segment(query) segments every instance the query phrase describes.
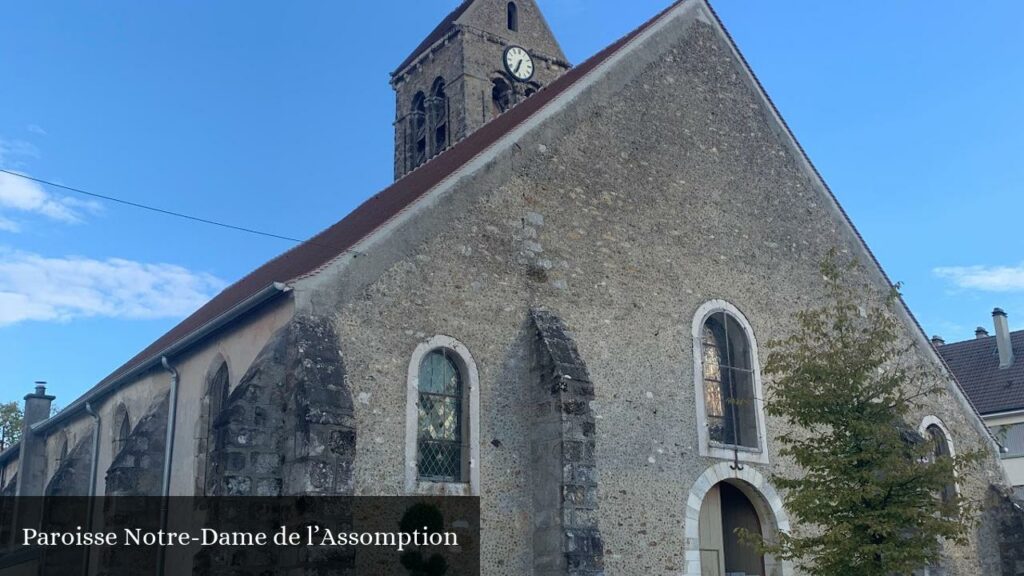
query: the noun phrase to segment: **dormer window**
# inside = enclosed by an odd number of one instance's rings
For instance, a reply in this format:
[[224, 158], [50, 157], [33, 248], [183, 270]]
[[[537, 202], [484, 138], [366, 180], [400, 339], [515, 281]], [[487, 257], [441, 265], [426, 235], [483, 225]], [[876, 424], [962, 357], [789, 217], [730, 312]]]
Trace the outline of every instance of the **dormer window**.
[[518, 10], [516, 4], [513, 2], [509, 2], [507, 6], [507, 26], [508, 30], [513, 32], [518, 31]]

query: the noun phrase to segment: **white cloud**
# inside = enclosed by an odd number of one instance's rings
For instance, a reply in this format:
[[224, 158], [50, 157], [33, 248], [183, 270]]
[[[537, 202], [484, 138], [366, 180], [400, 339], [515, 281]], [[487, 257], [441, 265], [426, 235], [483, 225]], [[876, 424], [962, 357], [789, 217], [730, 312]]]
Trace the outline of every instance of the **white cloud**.
[[0, 166], [17, 167], [23, 164], [15, 158], [26, 157], [39, 158], [39, 151], [34, 145], [28, 142], [20, 140], [8, 140], [0, 137]]
[[[85, 212], [98, 212], [101, 208], [98, 203], [69, 197], [62, 197], [49, 194], [37, 183], [9, 174], [0, 172], [0, 210], [15, 211], [36, 214], [64, 223], [78, 223], [82, 221]], [[16, 232], [19, 227], [17, 223], [0, 214], [0, 229]]]
[[940, 267], [933, 269], [933, 273], [937, 276], [948, 280], [960, 288], [971, 289], [992, 292], [1009, 292], [1024, 291], [1024, 264], [1017, 266], [980, 266]]
[[225, 286], [224, 282], [210, 274], [193, 272], [181, 266], [160, 263], [152, 264], [114, 258], [99, 260], [78, 257], [50, 258], [36, 254], [0, 248], [0, 327], [26, 321], [50, 321], [65, 322], [79, 318], [94, 317], [145, 319], [182, 317], [194, 311]]
[[29, 124], [26, 128], [28, 132], [39, 135], [44, 136], [48, 135], [47, 131], [38, 125], [34, 124]]

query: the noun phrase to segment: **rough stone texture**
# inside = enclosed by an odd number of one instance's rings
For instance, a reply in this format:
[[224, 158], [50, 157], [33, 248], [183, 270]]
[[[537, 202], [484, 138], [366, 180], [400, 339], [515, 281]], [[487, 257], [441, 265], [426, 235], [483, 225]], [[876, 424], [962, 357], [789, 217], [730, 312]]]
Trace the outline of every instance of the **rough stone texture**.
[[214, 420], [215, 447], [211, 460], [215, 495], [236, 496], [256, 496], [338, 494], [352, 494], [352, 468], [355, 455], [355, 431], [351, 393], [346, 386], [343, 362], [336, 345], [337, 338], [328, 320], [298, 316], [273, 336], [229, 397], [225, 408]]
[[[139, 528], [143, 531], [157, 531], [160, 526], [160, 498], [137, 498], [144, 496], [161, 496], [163, 487], [162, 474], [165, 451], [169, 400], [169, 392], [157, 396], [141, 419], [136, 423], [122, 449], [115, 457], [106, 475], [106, 495], [122, 498], [109, 498], [104, 501], [103, 519], [105, 529], [120, 532], [126, 527]], [[150, 550], [143, 547], [114, 546], [102, 548], [100, 554], [100, 576], [125, 576], [138, 573], [140, 566], [155, 566], [156, 559]]]
[[[483, 566], [487, 575], [521, 575], [534, 568], [534, 490], [530, 440], [535, 422], [531, 391], [536, 383], [535, 332], [523, 326], [532, 308], [542, 304], [557, 312], [571, 329], [594, 386], [593, 415], [599, 427], [594, 454], [601, 477], [597, 514], [608, 574], [653, 576], [686, 574], [685, 510], [692, 485], [719, 460], [699, 456], [691, 330], [695, 312], [706, 301], [724, 298], [743, 312], [759, 345], [794, 332], [793, 313], [821, 303], [826, 293], [818, 264], [833, 246], [867, 265], [852, 281], [870, 283], [863, 300], [881, 302], [889, 287], [762, 99], [702, 4], [695, 2], [596, 75], [594, 82], [547, 106], [515, 142], [499, 142], [476, 161], [480, 168], [454, 176], [365, 246], [359, 257], [345, 257], [295, 285], [296, 309], [335, 320], [353, 393], [359, 397], [356, 484], [358, 494], [401, 494], [404, 490], [406, 389], [410, 355], [419, 343], [439, 333], [464, 343], [478, 365], [480, 381], [480, 458]], [[965, 410], [926, 342], [908, 320], [903, 341], [921, 341], [915, 360], [931, 367], [950, 391], [929, 399], [914, 418], [937, 415], [952, 433], [957, 452], [992, 448], [973, 415]], [[749, 464], [765, 478], [795, 470], [778, 452], [777, 436], [791, 431], [785, 420], [766, 419], [768, 464]], [[1002, 474], [994, 455], [960, 481], [962, 494], [980, 499]], [[948, 545], [949, 574], [980, 574], [979, 542], [974, 537], [967, 546]]]
[[124, 446], [114, 459], [106, 474], [106, 495], [111, 496], [158, 496], [162, 494], [162, 470], [165, 451], [169, 397], [166, 393], [159, 396], [132, 430]]
[[537, 392], [537, 424], [533, 432], [535, 469], [539, 481], [534, 484], [534, 574], [541, 576], [596, 576], [604, 574], [603, 547], [597, 518], [598, 498], [598, 474], [595, 456], [596, 422], [589, 403], [594, 399], [594, 388], [583, 359], [562, 321], [553, 312], [535, 308], [530, 314], [537, 331], [537, 343], [542, 361]]
[[[718, 460], [699, 456], [691, 330], [695, 310], [712, 299], [724, 299], [743, 311], [759, 344], [793, 333], [793, 313], [820, 303], [826, 292], [817, 265], [833, 246], [869, 264], [857, 279], [872, 283], [863, 300], [880, 302], [890, 288], [763, 98], [702, 3], [693, 0], [547, 105], [510, 137], [499, 141], [360, 245], [360, 253], [346, 255], [291, 285], [297, 321], [276, 335], [231, 396], [230, 410], [223, 416], [219, 474], [223, 493], [345, 493], [395, 495], [403, 493], [406, 474], [405, 438], [408, 361], [416, 346], [432, 335], [445, 334], [465, 344], [479, 368], [482, 563], [488, 576], [517, 576], [533, 572], [543, 542], [555, 543], [535, 505], [553, 493], [537, 491], [539, 475], [565, 457], [588, 457], [586, 442], [541, 457], [533, 451], [541, 432], [553, 441], [569, 431], [538, 425], [535, 396], [545, 368], [531, 311], [542, 304], [558, 311], [587, 365], [587, 380], [593, 384], [594, 461], [601, 474], [596, 509], [585, 508], [599, 525], [606, 573], [630, 576], [688, 575], [685, 551], [701, 502], [687, 502], [694, 485], [730, 479]], [[975, 418], [962, 405], [928, 345], [908, 320], [904, 341], [922, 341], [915, 360], [931, 367], [950, 392], [929, 399], [916, 416], [937, 415], [951, 432], [957, 453], [992, 449]], [[991, 574], [995, 525], [988, 521], [966, 546], [946, 546], [949, 575]], [[466, 34], [426, 60], [419, 77], [398, 81], [428, 85], [443, 70], [467, 71], [460, 51], [471, 45], [499, 49], [500, 42]], [[776, 437], [792, 431], [783, 420], [766, 421], [768, 464], [747, 464], [747, 475], [793, 474], [792, 464], [779, 456]], [[1003, 474], [993, 453], [977, 471], [959, 478], [962, 495], [982, 501]], [[110, 490], [149, 493], [158, 488], [144, 470], [160, 471], [151, 458], [148, 467], [113, 469]], [[480, 103], [479, 119], [485, 119], [486, 96], [450, 85], [449, 96]], [[231, 337], [259, 347], [266, 335], [236, 325]], [[148, 399], [167, 378], [136, 381], [134, 393]], [[554, 493], [553, 506], [565, 499], [590, 505], [588, 492]], [[501, 65], [495, 54], [478, 53], [487, 75]], [[399, 85], [399, 111], [410, 100]], [[361, 400], [353, 410], [349, 390]]]
[[[230, 395], [223, 411], [214, 421], [215, 448], [211, 456], [210, 475], [214, 496], [352, 495], [356, 434], [351, 393], [346, 385], [344, 365], [337, 347], [338, 337], [327, 319], [298, 316], [274, 334]], [[195, 559], [196, 569], [207, 575], [232, 575], [248, 566], [266, 565], [268, 555], [289, 553], [281, 550], [226, 549], [222, 548], [203, 549]], [[289, 574], [320, 573], [322, 562], [329, 561], [336, 565], [339, 555], [311, 553], [300, 559], [276, 558], [280, 564], [294, 567]], [[208, 514], [224, 531], [233, 528], [251, 530], [262, 521], [259, 515], [225, 515], [215, 500]], [[280, 519], [270, 516], [264, 529], [270, 532], [277, 530]]]
[[82, 437], [61, 461], [59, 466], [47, 485], [46, 496], [87, 496], [90, 492], [89, 480], [91, 471], [92, 455], [92, 435]]
[[986, 508], [981, 527], [981, 541], [991, 543], [992, 553], [984, 557], [985, 562], [984, 575], [1013, 576], [1024, 575], [1024, 502], [1016, 498], [1007, 490], [994, 486], [990, 489], [986, 503]]
[[[506, 0], [476, 0], [455, 23], [450, 34], [442, 44], [427, 51], [422, 59], [391, 80], [396, 93], [395, 140], [395, 179], [414, 169], [410, 120], [413, 98], [420, 91], [429, 97], [433, 83], [439, 76], [446, 80], [448, 140], [449, 146], [464, 138], [495, 116], [491, 106], [492, 79], [505, 74], [502, 59], [505, 47], [513, 44], [525, 47], [534, 59], [535, 73], [529, 83], [512, 82], [515, 102], [525, 97], [526, 88], [537, 89], [549, 83], [569, 68], [562, 51], [533, 0], [518, 0], [519, 26], [516, 32], [506, 28]], [[428, 158], [444, 150], [434, 148], [432, 136], [428, 134]]]

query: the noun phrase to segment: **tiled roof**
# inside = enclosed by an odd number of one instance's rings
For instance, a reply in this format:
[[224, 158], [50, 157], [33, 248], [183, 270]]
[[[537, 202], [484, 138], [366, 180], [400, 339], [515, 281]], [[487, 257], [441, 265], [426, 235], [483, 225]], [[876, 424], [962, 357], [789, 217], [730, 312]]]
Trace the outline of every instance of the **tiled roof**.
[[1024, 330], [1010, 333], [1012, 347], [1015, 352], [1015, 362], [1008, 368], [1000, 370], [995, 336], [987, 337], [938, 346], [936, 350], [942, 357], [980, 413], [984, 415], [1020, 409], [1024, 409]]
[[305, 242], [271, 260], [229, 287], [103, 380], [86, 395], [118, 379], [263, 290], [275, 283], [288, 282], [313, 272], [349, 251], [354, 245], [384, 224], [446, 178], [508, 133], [581, 79], [676, 6], [688, 0], [679, 0], [643, 25], [564, 74], [534, 95], [486, 124], [450, 148], [370, 198], [338, 222]]

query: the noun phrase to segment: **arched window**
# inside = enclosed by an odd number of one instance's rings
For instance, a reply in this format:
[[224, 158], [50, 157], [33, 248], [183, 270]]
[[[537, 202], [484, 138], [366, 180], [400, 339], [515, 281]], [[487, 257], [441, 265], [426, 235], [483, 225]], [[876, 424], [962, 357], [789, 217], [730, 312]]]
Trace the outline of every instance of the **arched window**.
[[418, 92], [414, 97], [410, 114], [411, 154], [411, 159], [412, 167], [414, 168], [424, 163], [427, 158], [427, 136], [426, 99], [423, 92]]
[[478, 494], [479, 477], [478, 460], [479, 400], [478, 379], [475, 364], [462, 344], [447, 336], [436, 336], [418, 346], [410, 362], [408, 395], [407, 456], [408, 463], [407, 490], [411, 492], [463, 495]]
[[430, 111], [431, 121], [430, 123], [433, 136], [433, 154], [435, 155], [446, 149], [448, 145], [448, 134], [447, 125], [448, 113], [447, 98], [445, 90], [445, 79], [439, 76], [434, 82], [431, 92]]
[[458, 368], [445, 349], [431, 351], [421, 362], [419, 380], [419, 395], [418, 466], [420, 479], [441, 482], [461, 482], [463, 477], [462, 465], [463, 421], [463, 379]]
[[201, 404], [200, 416], [196, 424], [197, 428], [196, 433], [195, 490], [196, 495], [214, 494], [212, 481], [216, 475], [212, 470], [214, 463], [213, 453], [222, 447], [223, 434], [218, 432], [220, 427], [218, 419], [227, 405], [229, 386], [229, 373], [228, 364], [219, 356], [208, 374], [206, 391]]
[[513, 102], [513, 93], [512, 86], [504, 78], [495, 78], [492, 82], [492, 117], [496, 117], [510, 108]]
[[[934, 446], [928, 459], [930, 463], [945, 458], [951, 458], [955, 456], [948, 431], [942, 422], [936, 416], [928, 416], [923, 421], [920, 428], [922, 435]], [[941, 494], [942, 501], [947, 504], [954, 501], [957, 495], [957, 487], [955, 482], [943, 487]]]
[[710, 302], [701, 307], [694, 319], [694, 369], [700, 427], [699, 436], [702, 455], [766, 462], [763, 404], [755, 341], [749, 324], [734, 306], [721, 300]]
[[518, 10], [516, 4], [513, 2], [508, 2], [507, 7], [507, 27], [509, 31], [518, 31]]
[[113, 422], [112, 445], [112, 458], [116, 458], [125, 447], [131, 432], [131, 424], [129, 416], [125, 407], [122, 403], [115, 411], [115, 417]]

